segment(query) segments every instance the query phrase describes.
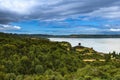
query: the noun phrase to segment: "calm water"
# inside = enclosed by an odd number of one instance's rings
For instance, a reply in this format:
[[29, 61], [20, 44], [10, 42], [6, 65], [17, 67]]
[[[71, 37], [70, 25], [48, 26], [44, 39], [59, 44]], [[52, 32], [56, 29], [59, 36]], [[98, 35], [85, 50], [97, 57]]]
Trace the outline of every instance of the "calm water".
[[61, 41], [59, 42], [64, 41], [66, 41], [70, 43], [71, 43], [72, 46], [75, 46], [79, 44], [77, 43], [81, 43], [81, 45], [88, 47], [92, 47], [97, 51], [106, 53], [113, 52], [113, 51], [120, 52], [120, 38], [103, 38], [97, 39], [99, 38], [95, 39], [97, 38], [93, 39], [95, 38], [86, 38], [88, 39], [84, 38], [48, 38], [52, 41]]

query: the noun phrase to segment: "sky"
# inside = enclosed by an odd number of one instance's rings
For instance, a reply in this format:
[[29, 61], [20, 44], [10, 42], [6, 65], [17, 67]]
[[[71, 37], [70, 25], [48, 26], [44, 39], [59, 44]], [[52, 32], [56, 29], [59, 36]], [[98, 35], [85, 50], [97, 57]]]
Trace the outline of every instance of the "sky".
[[0, 0], [0, 32], [12, 33], [25, 34], [47, 34], [60, 35], [79, 34], [120, 34], [120, 0]]

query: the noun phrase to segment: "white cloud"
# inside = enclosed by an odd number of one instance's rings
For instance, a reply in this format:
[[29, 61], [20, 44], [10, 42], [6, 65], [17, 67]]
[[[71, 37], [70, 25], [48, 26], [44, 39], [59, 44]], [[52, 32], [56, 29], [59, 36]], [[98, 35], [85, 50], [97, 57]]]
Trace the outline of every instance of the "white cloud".
[[[43, 8], [50, 8], [48, 6], [56, 4], [62, 1], [63, 0], [46, 0], [48, 1], [44, 0], [28, 0], [30, 1], [26, 0], [0, 0], [0, 9], [4, 11], [6, 10], [7, 11], [15, 12], [19, 14], [29, 14], [35, 12], [35, 13], [37, 12], [33, 10], [36, 10], [33, 8], [37, 8], [37, 10], [41, 10]], [[43, 9], [42, 12], [44, 11]]]
[[120, 32], [120, 29], [111, 28], [110, 31], [116, 32]]
[[110, 19], [119, 19], [120, 17], [120, 6], [113, 6], [109, 7], [101, 8], [98, 10], [96, 10], [86, 15], [89, 15], [91, 17], [100, 17]]
[[20, 30], [22, 28], [18, 26], [13, 26], [14, 29]]
[[21, 1], [17, 0], [0, 0], [0, 9], [3, 10], [14, 12], [21, 14], [28, 13], [28, 12], [32, 7], [36, 5], [36, 0], [28, 0], [30, 1], [26, 0], [19, 0]]
[[20, 30], [21, 28], [22, 27], [18, 26], [6, 25], [0, 24], [0, 31], [13, 30]]

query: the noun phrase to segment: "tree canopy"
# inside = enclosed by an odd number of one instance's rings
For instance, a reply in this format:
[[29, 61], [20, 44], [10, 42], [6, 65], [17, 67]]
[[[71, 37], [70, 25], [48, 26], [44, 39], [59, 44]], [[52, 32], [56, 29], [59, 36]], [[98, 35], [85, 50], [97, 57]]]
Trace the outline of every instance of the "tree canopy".
[[[0, 80], [106, 80], [120, 80], [120, 55], [115, 53], [115, 52], [108, 54], [104, 54], [97, 52], [90, 48], [82, 47], [82, 49], [77, 51], [76, 50], [75, 48], [71, 47], [70, 43], [66, 42], [53, 42], [47, 39], [43, 38], [32, 38], [28, 36], [23, 36], [15, 34], [10, 34], [0, 33]], [[90, 62], [92, 61], [89, 60], [94, 59], [94, 61]], [[89, 61], [84, 61], [85, 59]]]

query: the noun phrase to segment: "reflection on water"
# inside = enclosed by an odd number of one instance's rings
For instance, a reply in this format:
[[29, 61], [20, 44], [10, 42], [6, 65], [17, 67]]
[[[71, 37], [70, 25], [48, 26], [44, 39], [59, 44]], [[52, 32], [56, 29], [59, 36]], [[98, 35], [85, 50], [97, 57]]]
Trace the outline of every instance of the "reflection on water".
[[97, 51], [106, 53], [113, 52], [113, 51], [120, 52], [120, 38], [96, 38], [98, 39], [94, 38], [96, 39], [92, 38], [86, 38], [88, 39], [84, 38], [48, 38], [52, 41], [66, 41], [70, 43], [71, 43], [72, 46], [76, 46], [79, 42], [80, 43], [84, 46], [88, 47], [92, 47]]

